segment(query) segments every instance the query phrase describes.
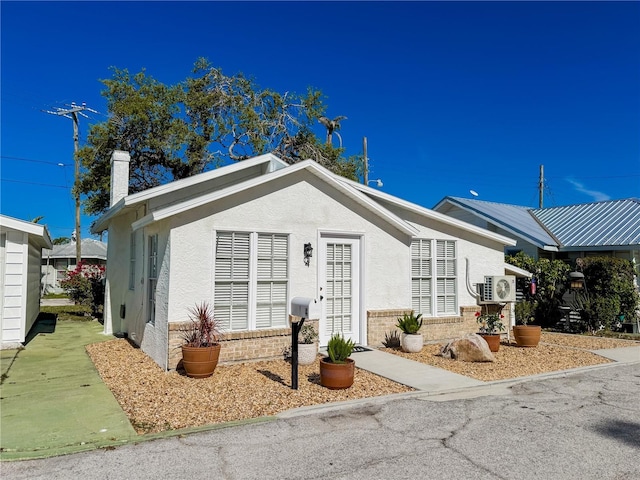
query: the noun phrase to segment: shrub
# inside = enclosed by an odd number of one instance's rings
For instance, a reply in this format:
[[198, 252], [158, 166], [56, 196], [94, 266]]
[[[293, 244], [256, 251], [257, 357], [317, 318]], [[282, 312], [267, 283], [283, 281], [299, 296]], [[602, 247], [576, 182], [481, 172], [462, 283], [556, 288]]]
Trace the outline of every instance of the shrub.
[[628, 260], [611, 257], [591, 257], [579, 259], [578, 265], [584, 274], [589, 299], [586, 303], [583, 315], [587, 317], [589, 327], [610, 329], [619, 316], [623, 315], [628, 319], [635, 319], [640, 302], [640, 298], [634, 286], [634, 278], [635, 274], [633, 264]]
[[399, 348], [401, 344], [400, 338], [399, 334], [397, 330], [394, 330], [389, 332], [385, 333], [385, 338], [382, 343], [384, 347], [389, 348]]
[[506, 262], [531, 272], [536, 277], [536, 294], [531, 294], [531, 279], [519, 279], [518, 285], [523, 291], [525, 300], [534, 303], [534, 313], [535, 323], [545, 327], [555, 325], [562, 317], [562, 313], [559, 308], [562, 303], [562, 296], [566, 289], [571, 266], [560, 260], [554, 260], [542, 259], [536, 260], [520, 251], [515, 255], [506, 257]]
[[87, 264], [81, 261], [78, 264], [75, 269], [66, 273], [66, 277], [60, 283], [61, 287], [76, 304], [83, 305], [91, 307], [92, 313], [95, 317], [99, 313], [100, 307], [104, 305], [104, 288], [105, 266], [99, 265]]

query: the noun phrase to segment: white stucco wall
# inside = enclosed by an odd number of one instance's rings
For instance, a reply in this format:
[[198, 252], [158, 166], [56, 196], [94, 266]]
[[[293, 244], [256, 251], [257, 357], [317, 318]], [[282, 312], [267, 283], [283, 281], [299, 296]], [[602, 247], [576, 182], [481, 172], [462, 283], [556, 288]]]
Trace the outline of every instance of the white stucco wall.
[[[318, 298], [318, 247], [321, 233], [340, 233], [364, 236], [361, 287], [363, 291], [363, 304], [360, 310], [387, 308], [406, 308], [411, 305], [410, 284], [409, 237], [392, 227], [350, 200], [311, 176], [302, 174], [296, 175], [294, 184], [285, 188], [285, 183], [293, 179], [280, 180], [258, 188], [252, 192], [235, 195], [215, 204], [198, 208], [172, 218], [172, 259], [169, 322], [185, 320], [187, 310], [197, 302], [213, 299], [214, 242], [216, 230], [285, 233], [290, 235], [290, 276], [289, 291], [290, 297], [298, 296]], [[303, 244], [312, 242], [314, 252], [309, 268], [303, 264]]]
[[[160, 365], [166, 367], [168, 354], [168, 323], [186, 321], [189, 308], [205, 300], [213, 302], [214, 294], [215, 231], [240, 231], [266, 233], [283, 233], [289, 235], [289, 299], [296, 296], [319, 298], [319, 249], [322, 234], [345, 234], [361, 238], [361, 272], [360, 337], [366, 339], [366, 310], [406, 309], [411, 307], [411, 266], [410, 251], [411, 237], [306, 171], [300, 171], [203, 206], [193, 208], [148, 225], [137, 232], [135, 289], [129, 290], [130, 246], [131, 224], [154, 210], [150, 205], [142, 206], [135, 212], [124, 213], [115, 219], [109, 229], [109, 249], [107, 269], [110, 318], [105, 318], [105, 333], [123, 331]], [[459, 306], [476, 304], [466, 287], [465, 257], [471, 260], [470, 279], [472, 283], [482, 283], [485, 275], [503, 275], [503, 245], [495, 241], [406, 212], [399, 208], [390, 208], [399, 216], [405, 218], [420, 231], [419, 238], [457, 239]], [[148, 322], [146, 312], [148, 237], [158, 233], [159, 270], [156, 294], [157, 305], [155, 323]], [[314, 253], [309, 266], [303, 264], [303, 244], [312, 243]], [[172, 205], [170, 194], [153, 202], [158, 206]], [[126, 318], [121, 322], [119, 318], [120, 304], [126, 304]]]

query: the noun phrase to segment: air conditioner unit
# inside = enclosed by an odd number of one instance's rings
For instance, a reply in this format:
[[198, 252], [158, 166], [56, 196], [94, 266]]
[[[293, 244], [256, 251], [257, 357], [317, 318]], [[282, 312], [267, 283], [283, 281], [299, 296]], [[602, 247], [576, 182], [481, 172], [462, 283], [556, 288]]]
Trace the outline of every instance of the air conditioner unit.
[[485, 282], [480, 290], [482, 303], [501, 303], [516, 302], [516, 293], [515, 276], [511, 275], [505, 276], [485, 276]]

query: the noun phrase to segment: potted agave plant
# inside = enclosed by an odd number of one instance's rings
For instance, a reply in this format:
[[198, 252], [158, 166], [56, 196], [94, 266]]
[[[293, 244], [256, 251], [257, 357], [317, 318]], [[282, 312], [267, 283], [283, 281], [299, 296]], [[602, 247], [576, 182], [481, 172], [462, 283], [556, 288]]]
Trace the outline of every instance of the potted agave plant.
[[525, 347], [537, 347], [540, 340], [541, 332], [541, 326], [537, 325], [528, 325], [528, 322], [533, 319], [533, 314], [535, 306], [533, 303], [525, 300], [515, 304], [515, 316], [516, 324], [513, 328], [514, 337], [518, 346]]
[[353, 385], [354, 379], [355, 363], [353, 359], [349, 358], [355, 345], [351, 339], [345, 339], [341, 334], [337, 333], [330, 338], [327, 347], [328, 356], [320, 359], [320, 384], [330, 389], [345, 389]]
[[422, 349], [424, 344], [422, 335], [419, 331], [423, 323], [422, 314], [416, 315], [413, 311], [409, 314], [405, 313], [402, 317], [397, 318], [397, 326], [402, 332], [400, 342], [402, 350], [406, 352], [415, 353], [420, 352]]
[[504, 330], [504, 326], [501, 320], [505, 317], [500, 313], [484, 313], [476, 312], [477, 322], [480, 326], [478, 335], [484, 338], [490, 348], [491, 352], [495, 352], [499, 351], [500, 343], [500, 332]]
[[215, 318], [213, 310], [209, 303], [202, 302], [189, 310], [189, 322], [180, 331], [183, 342], [182, 347], [182, 363], [187, 376], [194, 378], [205, 378], [212, 375], [217, 365], [221, 346], [220, 342], [222, 335], [219, 321]]
[[318, 335], [313, 325], [305, 324], [301, 329], [298, 335], [298, 365], [309, 365], [315, 362], [318, 351], [317, 341]]

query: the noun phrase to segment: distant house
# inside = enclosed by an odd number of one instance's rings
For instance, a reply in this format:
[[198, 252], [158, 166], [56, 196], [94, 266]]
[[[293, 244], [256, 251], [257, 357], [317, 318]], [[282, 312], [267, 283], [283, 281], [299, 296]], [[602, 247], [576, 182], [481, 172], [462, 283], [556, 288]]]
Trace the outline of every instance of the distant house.
[[35, 322], [40, 310], [40, 267], [43, 248], [51, 248], [52, 244], [48, 230], [45, 226], [38, 224], [0, 215], [0, 344], [2, 348], [16, 348], [24, 341], [27, 334]]
[[[60, 281], [64, 279], [68, 271], [75, 269], [77, 264], [76, 259], [76, 242], [71, 242], [66, 244], [55, 245], [50, 249], [44, 249], [42, 257], [42, 289], [43, 293], [61, 293]], [[106, 265], [107, 253], [107, 244], [103, 242], [93, 239], [81, 239], [81, 245], [82, 261], [87, 264]]]
[[322, 346], [333, 333], [339, 332], [361, 345], [380, 345], [389, 331], [395, 330], [396, 317], [413, 309], [425, 317], [424, 335], [428, 339], [442, 339], [477, 330], [474, 314], [478, 309], [474, 284], [483, 282], [484, 275], [504, 275], [504, 246], [514, 246], [515, 241], [335, 175], [309, 159], [290, 166], [270, 153], [128, 196], [129, 154], [117, 151], [112, 155], [111, 208], [93, 224], [93, 233], [109, 230], [104, 321], [105, 333], [123, 332], [164, 369], [174, 369], [180, 357], [178, 327], [186, 320], [188, 309], [201, 301], [210, 301], [226, 333], [220, 361], [231, 361], [280, 356], [290, 341], [290, 302], [293, 297], [305, 297], [317, 300], [320, 314], [311, 320], [318, 325]]
[[631, 260], [636, 265], [640, 264], [640, 200], [634, 198], [536, 209], [514, 205], [453, 197], [445, 197], [433, 209], [440, 213], [516, 240], [516, 245], [505, 247], [505, 254], [513, 254], [521, 251], [534, 258], [545, 258], [571, 261], [581, 257], [596, 256], [609, 256]]

